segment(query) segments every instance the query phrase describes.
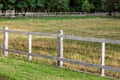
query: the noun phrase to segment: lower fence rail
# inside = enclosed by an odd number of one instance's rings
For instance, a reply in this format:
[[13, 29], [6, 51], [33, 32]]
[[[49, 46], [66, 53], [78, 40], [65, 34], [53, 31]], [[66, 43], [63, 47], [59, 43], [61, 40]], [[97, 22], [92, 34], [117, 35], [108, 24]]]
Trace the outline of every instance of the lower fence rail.
[[[82, 62], [74, 60], [62, 58], [53, 56], [41, 55], [43, 54], [30, 53], [30, 55], [36, 57], [44, 58], [53, 60], [57, 60], [69, 63], [74, 64], [78, 64], [84, 66], [90, 67], [103, 69], [108, 70], [119, 72], [120, 72], [120, 68], [116, 67], [105, 66], [97, 65], [99, 64], [94, 64], [86, 62]], [[20, 51], [16, 50], [9, 49], [5, 49], [1, 48], [4, 50], [10, 52], [21, 54], [28, 55], [29, 53], [29, 52]]]

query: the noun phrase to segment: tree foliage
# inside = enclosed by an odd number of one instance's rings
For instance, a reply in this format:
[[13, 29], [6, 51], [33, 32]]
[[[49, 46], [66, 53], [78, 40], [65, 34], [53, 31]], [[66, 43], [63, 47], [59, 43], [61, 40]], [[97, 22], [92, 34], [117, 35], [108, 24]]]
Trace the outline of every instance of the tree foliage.
[[33, 11], [31, 12], [36, 11], [34, 12], [38, 11], [42, 11], [55, 12], [60, 11], [58, 12], [68, 11], [72, 11], [79, 12], [83, 11], [90, 12], [94, 12], [99, 11], [97, 12], [105, 11], [110, 13], [114, 12], [118, 12], [119, 11], [120, 13], [120, 0], [0, 0], [0, 10], [4, 11], [5, 10], [11, 10], [15, 9], [16, 12], [24, 12], [29, 11], [29, 12]]
[[117, 11], [119, 11], [120, 4], [120, 0], [106, 0], [106, 10], [109, 14], [111, 17], [112, 13], [111, 15], [112, 11], [114, 13]]
[[4, 5], [0, 3], [0, 11], [2, 8], [3, 6]]
[[83, 4], [82, 5], [82, 10], [86, 12], [90, 12], [93, 8], [94, 10], [94, 5], [89, 3], [89, 1], [87, 0], [85, 0]]
[[69, 7], [68, 2], [69, 4], [68, 0], [52, 0], [50, 4], [53, 4], [51, 5], [50, 6], [50, 11], [68, 11], [69, 8], [68, 5]]
[[44, 0], [35, 0], [35, 3], [37, 8], [35, 8], [37, 12], [38, 11], [43, 11], [45, 7]]
[[85, 0], [69, 0], [69, 5], [71, 10], [74, 11], [82, 11], [82, 5], [84, 1]]

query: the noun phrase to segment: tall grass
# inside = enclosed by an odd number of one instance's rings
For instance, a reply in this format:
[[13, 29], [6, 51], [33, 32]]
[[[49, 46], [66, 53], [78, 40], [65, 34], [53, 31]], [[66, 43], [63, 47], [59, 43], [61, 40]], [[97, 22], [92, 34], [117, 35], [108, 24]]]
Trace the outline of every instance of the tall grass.
[[[119, 26], [120, 21], [119, 19], [105, 18], [96, 18], [98, 17], [90, 18], [82, 18], [78, 17], [80, 18], [72, 18], [64, 19], [60, 18], [56, 18], [32, 19], [9, 19], [2, 21], [0, 21], [0, 29], [2, 29], [2, 26], [5, 25], [9, 26], [9, 29], [24, 31], [42, 32], [51, 33], [55, 33], [59, 30], [64, 30], [64, 34], [67, 35], [81, 36], [88, 37], [106, 38], [109, 39], [120, 39], [120, 35], [119, 37], [120, 31], [120, 24]], [[72, 59], [80, 61], [88, 62], [96, 64], [100, 64], [100, 52], [101, 44], [99, 43], [95, 43], [80, 41], [68, 40], [64, 40], [64, 57], [68, 59]], [[33, 36], [33, 47], [32, 51], [33, 53], [44, 54], [52, 56], [56, 56], [57, 54], [57, 49], [56, 44], [57, 46], [57, 40], [56, 38], [42, 37], [37, 37]], [[120, 53], [119, 55], [120, 49], [120, 45], [115, 45], [107, 44], [106, 47], [106, 60], [105, 64], [110, 66], [119, 67], [120, 67], [120, 57], [119, 59]], [[10, 35], [9, 40], [9, 48], [12, 49], [20, 50], [24, 51], [28, 51], [27, 48], [27, 36], [12, 34], [8, 34]], [[99, 74], [100, 70], [99, 69], [89, 68], [84, 66], [74, 65], [68, 63], [64, 63], [64, 67], [67, 67], [76, 70], [86, 71], [94, 73]], [[120, 73], [107, 71], [106, 72], [105, 74], [112, 77], [116, 77], [120, 78]], [[49, 63], [54, 65], [57, 62], [40, 58], [33, 58], [36, 60], [43, 61], [43, 62], [47, 61]], [[26, 58], [28, 56], [22, 56]], [[20, 55], [15, 55], [18, 56]]]

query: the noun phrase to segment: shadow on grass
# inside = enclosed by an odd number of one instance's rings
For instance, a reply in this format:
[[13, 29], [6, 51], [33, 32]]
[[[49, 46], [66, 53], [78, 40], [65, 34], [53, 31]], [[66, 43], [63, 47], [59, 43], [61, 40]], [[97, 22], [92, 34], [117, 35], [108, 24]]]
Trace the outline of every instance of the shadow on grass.
[[17, 80], [13, 78], [12, 78], [9, 76], [4, 75], [0, 74], [0, 80]]

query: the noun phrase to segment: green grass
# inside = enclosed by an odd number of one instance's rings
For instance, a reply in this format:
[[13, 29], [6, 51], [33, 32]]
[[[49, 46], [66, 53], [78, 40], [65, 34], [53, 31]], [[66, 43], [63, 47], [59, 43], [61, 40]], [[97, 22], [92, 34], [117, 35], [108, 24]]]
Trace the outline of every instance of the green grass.
[[[47, 17], [36, 19], [38, 18], [32, 19], [0, 19], [0, 29], [2, 29], [3, 25], [7, 25], [9, 28], [9, 29], [21, 31], [36, 32], [53, 33], [57, 33], [58, 30], [63, 30], [65, 35], [70, 35], [88, 37], [102, 38], [111, 39], [116, 39], [120, 40], [120, 35], [119, 37], [120, 31], [120, 19], [110, 18], [103, 18], [91, 16], [85, 16], [79, 17], [76, 16], [72, 17]], [[72, 59], [74, 60], [87, 62], [96, 64], [100, 64], [100, 56], [101, 44], [99, 43], [85, 42], [81, 41], [69, 40], [64, 40], [64, 57], [68, 59]], [[52, 38], [48, 37], [34, 37], [33, 35], [32, 50], [33, 53], [44, 54], [52, 56], [56, 56], [57, 50], [56, 46], [57, 44], [57, 39]], [[105, 64], [108, 66], [120, 67], [120, 45], [116, 45], [106, 44], [106, 55], [105, 60], [106, 60]], [[13, 34], [9, 34], [9, 48], [15, 49], [18, 50], [27, 51], [28, 45], [28, 36], [19, 35]], [[100, 72], [100, 70], [98, 69], [81, 66], [68, 64], [69, 63], [64, 63], [64, 67], [76, 70], [92, 72], [92, 73], [99, 74]], [[111, 77], [120, 78], [120, 72], [105, 71], [105, 73], [106, 75]], [[44, 60], [38, 59], [38, 61], [45, 62]], [[47, 62], [53, 64], [53, 62], [51, 61]], [[1, 42], [0, 40], [1, 44], [2, 44], [2, 40]]]
[[15, 58], [16, 59], [5, 57], [0, 57], [0, 80], [2, 79], [3, 80], [97, 80], [95, 79], [100, 80], [111, 80], [109, 79], [97, 76], [95, 76], [88, 74], [77, 72], [66, 69], [59, 68], [57, 67], [51, 66], [47, 64], [35, 62], [29, 62], [24, 60], [20, 60]]
[[[76, 19], [83, 19], [96, 18], [95, 16], [62, 16], [60, 17], [47, 17], [35, 18], [32, 19], [36, 20], [44, 20], [48, 21], [55, 20], [63, 20]], [[28, 20], [32, 18], [15, 18], [11, 19], [7, 18], [6, 19], [2, 18], [0, 18], [0, 21], [7, 21], [12, 20], [12, 21], [16, 20], [18, 21], [22, 21], [25, 20], [23, 21]]]

